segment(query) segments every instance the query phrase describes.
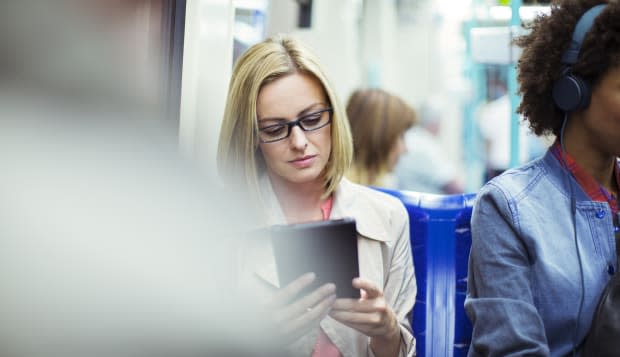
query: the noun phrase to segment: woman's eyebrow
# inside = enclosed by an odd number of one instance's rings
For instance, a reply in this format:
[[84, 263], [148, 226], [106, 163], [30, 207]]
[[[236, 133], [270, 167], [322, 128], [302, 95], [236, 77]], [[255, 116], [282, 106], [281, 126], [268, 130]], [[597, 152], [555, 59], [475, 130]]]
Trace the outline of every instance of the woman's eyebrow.
[[275, 117], [266, 117], [264, 118], [258, 118], [259, 123], [260, 122], [265, 121], [287, 121], [289, 120], [285, 118]]
[[299, 112], [297, 117], [300, 117], [306, 114], [308, 114], [312, 111], [315, 111], [312, 109], [319, 109], [316, 107], [318, 107], [325, 103], [319, 102], [318, 102], [311, 105]]
[[308, 113], [315, 108], [322, 105], [326, 105], [325, 103], [321, 102], [317, 102], [310, 105], [304, 109], [299, 112], [298, 113], [296, 117], [296, 118], [289, 119], [280, 117], [270, 117], [258, 118], [258, 121], [285, 121], [294, 120]]

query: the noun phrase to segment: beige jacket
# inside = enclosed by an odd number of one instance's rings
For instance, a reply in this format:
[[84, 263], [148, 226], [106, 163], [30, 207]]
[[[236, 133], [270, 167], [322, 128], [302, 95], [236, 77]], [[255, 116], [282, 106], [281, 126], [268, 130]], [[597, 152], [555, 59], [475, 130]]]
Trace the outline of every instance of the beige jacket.
[[[396, 314], [401, 327], [402, 342], [399, 357], [415, 356], [415, 343], [410, 324], [411, 313], [414, 305], [417, 290], [409, 238], [409, 225], [408, 216], [404, 207], [398, 199], [388, 195], [343, 179], [335, 193], [330, 219], [349, 217], [355, 218], [358, 232], [358, 255], [361, 277], [371, 280], [383, 289], [385, 298]], [[256, 293], [266, 298], [273, 290], [279, 287], [276, 267], [271, 244], [268, 238], [259, 238], [250, 243], [242, 259], [245, 284], [250, 284]], [[370, 338], [328, 316], [321, 323], [322, 328], [344, 357], [374, 356], [369, 346]], [[286, 221], [268, 180], [265, 176], [261, 182], [270, 212], [269, 224], [281, 224]], [[319, 332], [317, 328], [290, 346], [290, 356], [311, 356]]]

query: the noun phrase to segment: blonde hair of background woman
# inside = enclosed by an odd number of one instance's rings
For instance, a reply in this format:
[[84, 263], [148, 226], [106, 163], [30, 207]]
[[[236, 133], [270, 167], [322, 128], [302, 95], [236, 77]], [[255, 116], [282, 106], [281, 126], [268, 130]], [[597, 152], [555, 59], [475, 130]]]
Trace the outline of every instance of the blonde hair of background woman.
[[352, 170], [346, 174], [351, 180], [364, 185], [378, 185], [385, 174], [394, 168], [388, 166], [390, 153], [397, 141], [417, 120], [416, 114], [412, 107], [399, 97], [381, 89], [373, 89], [358, 89], [349, 98], [346, 109], [353, 135], [354, 149], [354, 158]]

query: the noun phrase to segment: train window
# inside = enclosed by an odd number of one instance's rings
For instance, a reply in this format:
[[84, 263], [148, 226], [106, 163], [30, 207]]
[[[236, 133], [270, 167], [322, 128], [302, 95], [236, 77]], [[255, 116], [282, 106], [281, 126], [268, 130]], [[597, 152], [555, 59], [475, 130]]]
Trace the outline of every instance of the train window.
[[184, 38], [186, 5], [186, 0], [159, 0], [162, 2], [161, 21], [162, 76], [163, 82], [163, 101], [164, 105], [163, 112], [167, 115], [166, 117], [178, 123], [180, 114], [180, 104]]
[[254, 44], [260, 42], [265, 38], [266, 18], [268, 6], [268, 1], [264, 0], [246, 0], [242, 1], [238, 0], [235, 3], [234, 37], [233, 58], [233, 65], [237, 58], [248, 48]]

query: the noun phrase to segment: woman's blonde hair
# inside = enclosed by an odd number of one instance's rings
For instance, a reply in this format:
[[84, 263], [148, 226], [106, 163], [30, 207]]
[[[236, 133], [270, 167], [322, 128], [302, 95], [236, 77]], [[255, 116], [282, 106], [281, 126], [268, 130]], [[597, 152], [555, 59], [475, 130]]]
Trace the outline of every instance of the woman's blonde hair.
[[389, 172], [390, 168], [388, 163], [390, 154], [399, 137], [417, 121], [417, 116], [412, 107], [399, 97], [380, 89], [357, 89], [349, 98], [346, 109], [352, 131], [354, 147], [354, 153], [353, 168], [348, 174], [352, 180], [365, 185], [377, 185], [383, 175]]
[[325, 189], [325, 198], [333, 192], [351, 163], [353, 150], [350, 129], [345, 112], [316, 57], [312, 52], [295, 38], [284, 35], [276, 35], [249, 48], [238, 60], [234, 67], [228, 93], [224, 116], [220, 133], [217, 157], [218, 168], [222, 177], [229, 182], [234, 180], [248, 191], [245, 192], [261, 203], [259, 177], [265, 172], [266, 166], [258, 145], [257, 98], [262, 87], [266, 84], [288, 75], [296, 73], [311, 75], [321, 83], [333, 112], [331, 127], [331, 154], [324, 171]]

